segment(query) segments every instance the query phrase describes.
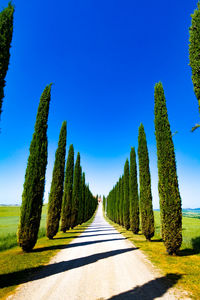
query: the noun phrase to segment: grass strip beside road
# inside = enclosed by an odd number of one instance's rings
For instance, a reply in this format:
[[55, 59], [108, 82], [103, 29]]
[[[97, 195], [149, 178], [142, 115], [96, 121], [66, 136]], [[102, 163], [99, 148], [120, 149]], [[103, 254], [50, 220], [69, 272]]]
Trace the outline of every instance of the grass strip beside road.
[[155, 224], [156, 226], [155, 235], [150, 243], [145, 238], [140, 231], [138, 235], [134, 234], [129, 230], [127, 230], [123, 227], [113, 222], [106, 217], [105, 217], [107, 221], [125, 237], [129, 240], [145, 254], [149, 260], [153, 263], [155, 267], [159, 269], [163, 275], [170, 273], [180, 274], [181, 276], [178, 282], [175, 286], [176, 288], [188, 291], [193, 299], [199, 299], [200, 287], [200, 220], [198, 219], [183, 217], [183, 241], [182, 246], [177, 256], [169, 256], [166, 252], [166, 250], [160, 236], [160, 216], [159, 212], [155, 211]]
[[78, 226], [73, 229], [66, 232], [65, 234], [61, 232], [58, 233], [53, 240], [49, 240], [47, 237], [43, 237], [38, 240], [36, 245], [32, 252], [28, 253], [24, 253], [18, 246], [8, 250], [0, 252], [0, 299], [5, 299], [10, 293], [11, 295], [19, 283], [19, 273], [20, 275], [20, 282], [23, 283], [23, 279], [27, 279], [27, 276], [32, 276], [34, 272], [34, 268], [37, 273], [39, 269], [48, 264], [50, 260], [57, 252], [63, 248], [68, 244], [75, 238], [85, 231], [86, 227], [87, 228], [93, 221], [95, 214], [90, 220], [83, 224]]

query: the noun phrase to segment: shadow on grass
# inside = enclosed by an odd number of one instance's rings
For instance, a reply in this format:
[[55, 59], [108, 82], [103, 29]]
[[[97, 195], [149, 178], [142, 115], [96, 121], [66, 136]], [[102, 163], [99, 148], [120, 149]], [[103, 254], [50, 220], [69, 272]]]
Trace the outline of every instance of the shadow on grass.
[[160, 238], [161, 239], [157, 239], [151, 240], [152, 244], [154, 242], [162, 242], [164, 241]]
[[80, 247], [94, 244], [108, 242], [112, 242], [122, 240], [124, 240], [124, 238], [119, 238], [115, 239], [99, 240], [83, 242], [67, 244], [68, 245], [56, 245], [44, 247], [38, 248], [32, 250], [31, 253], [42, 252], [51, 250], [64, 249], [69, 248]]
[[108, 258], [112, 256], [118, 255], [138, 249], [136, 248], [124, 248], [126, 249], [115, 250], [96, 254], [67, 261], [63, 261], [58, 263], [50, 264], [46, 266], [41, 266], [33, 268], [23, 269], [25, 270], [17, 271], [12, 273], [0, 275], [0, 288], [4, 288], [6, 287], [18, 285], [24, 283], [35, 280], [37, 280], [48, 277], [52, 275], [60, 273], [87, 265], [94, 263], [102, 259], [104, 259]]
[[193, 255], [198, 254], [200, 253], [200, 237], [195, 237], [197, 238], [194, 238], [191, 240], [192, 248], [183, 249], [178, 251], [177, 255], [180, 256], [189, 256]]
[[166, 293], [168, 289], [174, 286], [182, 276], [182, 275], [175, 273], [169, 273], [167, 275], [150, 281], [141, 286], [137, 286], [131, 290], [125, 292], [114, 296], [108, 299], [111, 300], [130, 300], [128, 299], [135, 300], [146, 300], [152, 300], [162, 296]]

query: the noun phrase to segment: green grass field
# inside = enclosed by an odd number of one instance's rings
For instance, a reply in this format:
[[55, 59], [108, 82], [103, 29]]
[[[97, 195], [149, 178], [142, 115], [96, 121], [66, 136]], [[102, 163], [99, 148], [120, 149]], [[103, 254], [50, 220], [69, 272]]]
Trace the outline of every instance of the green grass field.
[[160, 230], [160, 215], [159, 211], [154, 211], [155, 219], [155, 235], [152, 240], [152, 242], [147, 242], [142, 234], [136, 235], [122, 227], [114, 223], [107, 218], [108, 221], [121, 233], [128, 239], [137, 247], [145, 253], [150, 260], [161, 272], [164, 275], [171, 273], [181, 276], [179, 280], [175, 287], [188, 291], [194, 299], [199, 299], [200, 287], [200, 219], [198, 219], [198, 215], [190, 217], [183, 217], [183, 242], [180, 250], [177, 256], [169, 256], [166, 252], [166, 250], [161, 239]]
[[[20, 207], [14, 206], [0, 206], [0, 251], [6, 250], [11, 248], [17, 245], [17, 238], [16, 234], [18, 226], [19, 220], [20, 211]], [[42, 212], [41, 225], [40, 223], [39, 237], [41, 237], [45, 236], [45, 227], [46, 217], [47, 205], [44, 205], [43, 208]]]

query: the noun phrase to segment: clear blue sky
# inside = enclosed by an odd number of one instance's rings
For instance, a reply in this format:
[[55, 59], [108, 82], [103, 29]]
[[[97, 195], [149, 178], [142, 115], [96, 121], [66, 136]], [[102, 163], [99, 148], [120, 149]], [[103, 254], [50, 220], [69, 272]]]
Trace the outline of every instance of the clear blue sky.
[[[88, 182], [93, 193], [107, 194], [122, 173], [125, 160], [129, 155], [131, 145], [137, 147], [138, 127], [142, 121], [145, 127], [150, 155], [154, 208], [158, 208], [157, 180], [156, 145], [154, 133], [154, 84], [162, 80], [166, 95], [169, 118], [173, 132], [179, 131], [174, 137], [178, 174], [183, 207], [199, 207], [200, 183], [200, 130], [190, 134], [191, 127], [199, 121], [198, 106], [193, 90], [188, 54], [190, 16], [197, 4], [197, 0], [139, 1], [126, 0], [98, 1], [84, 0], [70, 1], [62, 0], [58, 2], [51, 0], [15, 0], [14, 32], [12, 44], [10, 65], [6, 80], [5, 97], [3, 105], [3, 112], [0, 124], [1, 129], [0, 166], [0, 203], [21, 203], [21, 197], [27, 160], [40, 96], [47, 83], [54, 82], [51, 101], [48, 127], [49, 153], [46, 182], [45, 201], [47, 201], [58, 138], [62, 121], [67, 120], [68, 127], [67, 144], [73, 143], [76, 151], [80, 151], [82, 164]], [[0, 8], [7, 6], [8, 1], [1, 0]]]

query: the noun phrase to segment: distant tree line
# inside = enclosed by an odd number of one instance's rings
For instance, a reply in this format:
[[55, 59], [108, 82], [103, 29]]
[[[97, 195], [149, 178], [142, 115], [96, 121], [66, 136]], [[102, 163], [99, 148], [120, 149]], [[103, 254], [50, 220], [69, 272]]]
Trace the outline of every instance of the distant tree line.
[[151, 187], [149, 164], [148, 152], [145, 133], [143, 124], [141, 124], [139, 130], [138, 142], [139, 146], [138, 147], [139, 164], [140, 198], [138, 192], [137, 168], [135, 148], [132, 147], [130, 153], [130, 167], [129, 164], [129, 160], [127, 159], [124, 166], [124, 171], [123, 175], [119, 179], [119, 180], [110, 192], [107, 198], [107, 214], [110, 219], [119, 224], [123, 226], [127, 229], [130, 229], [133, 233], [138, 234], [139, 230], [139, 215], [141, 215], [142, 231], [148, 241], [153, 237], [154, 233], [154, 220], [152, 204]]

